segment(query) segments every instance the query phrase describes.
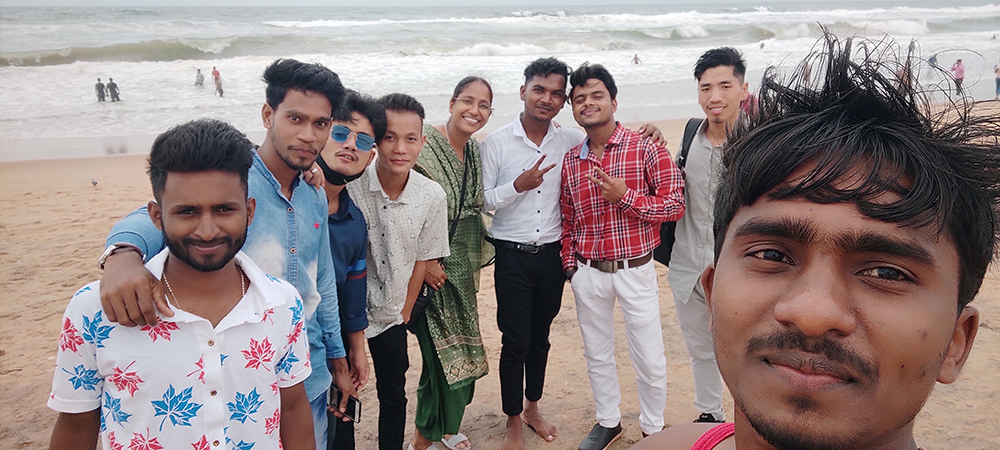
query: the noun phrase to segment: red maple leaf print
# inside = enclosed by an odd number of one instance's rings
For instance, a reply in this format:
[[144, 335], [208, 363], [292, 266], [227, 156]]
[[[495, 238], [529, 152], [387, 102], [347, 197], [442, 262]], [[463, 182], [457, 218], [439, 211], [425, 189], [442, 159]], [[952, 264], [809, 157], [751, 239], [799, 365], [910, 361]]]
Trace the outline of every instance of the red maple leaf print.
[[272, 324], [274, 323], [270, 316], [274, 314], [274, 310], [275, 309], [271, 308], [264, 311], [262, 321], [266, 320], [270, 322]]
[[168, 322], [161, 319], [154, 328], [146, 325], [139, 329], [148, 333], [154, 343], [160, 336], [167, 341], [170, 341], [171, 330], [177, 330], [180, 328], [173, 322]]
[[273, 391], [276, 395], [280, 393], [278, 385], [278, 384], [276, 381], [271, 384], [271, 387]]
[[108, 438], [109, 438], [110, 450], [123, 450], [123, 444], [116, 442], [115, 438], [115, 434], [113, 430], [112, 432], [109, 433]]
[[186, 375], [189, 377], [197, 372], [199, 374], [198, 378], [204, 386], [205, 382], [205, 377], [204, 368], [203, 355], [195, 364], [197, 368], [193, 371]]
[[193, 450], [208, 450], [210, 449], [209, 444], [205, 435], [203, 435], [199, 441], [191, 444], [193, 448]]
[[303, 322], [299, 321], [300, 322], [296, 322], [295, 327], [292, 332], [288, 335], [286, 337], [290, 345], [291, 344], [297, 342], [302, 333], [303, 329]]
[[70, 350], [76, 353], [78, 352], [77, 348], [84, 343], [84, 339], [80, 336], [78, 331], [72, 323], [69, 318], [65, 318], [64, 321], [60, 338], [60, 350]]
[[155, 437], [151, 438], [149, 436], [149, 431], [148, 428], [145, 436], [139, 433], [133, 432], [133, 437], [130, 441], [128, 449], [132, 450], [163, 450], [164, 448]]
[[135, 362], [135, 360], [124, 369], [120, 369], [117, 365], [113, 370], [113, 374], [107, 378], [116, 386], [119, 391], [129, 390], [129, 395], [133, 397], [138, 388], [138, 384], [144, 382], [137, 374], [137, 372], [126, 372]]
[[[242, 350], [241, 352], [247, 360], [246, 368], [258, 369], [262, 367], [262, 364], [266, 362], [270, 363], [275, 352], [266, 336], [265, 339], [259, 342], [251, 338], [250, 341], [250, 350]], [[264, 370], [271, 370], [265, 365], [263, 365]]]
[[272, 417], [266, 419], [265, 424], [265, 435], [271, 435], [274, 431], [278, 429], [280, 422], [280, 410], [276, 409]]

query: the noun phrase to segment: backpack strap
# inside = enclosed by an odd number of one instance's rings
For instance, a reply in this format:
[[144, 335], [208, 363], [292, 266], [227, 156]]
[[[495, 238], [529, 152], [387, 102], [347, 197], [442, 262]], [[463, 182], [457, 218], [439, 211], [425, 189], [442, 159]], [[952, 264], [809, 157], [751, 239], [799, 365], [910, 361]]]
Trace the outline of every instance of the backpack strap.
[[678, 167], [683, 170], [686, 164], [686, 160], [695, 136], [703, 122], [705, 119], [691, 118], [687, 123], [684, 130], [682, 140], [680, 151], [676, 162]]

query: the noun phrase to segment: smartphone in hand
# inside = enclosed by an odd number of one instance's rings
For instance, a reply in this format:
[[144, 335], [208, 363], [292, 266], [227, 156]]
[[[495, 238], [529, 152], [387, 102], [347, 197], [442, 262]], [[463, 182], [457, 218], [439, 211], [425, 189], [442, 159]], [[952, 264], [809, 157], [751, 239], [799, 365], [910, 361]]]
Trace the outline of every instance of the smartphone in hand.
[[[346, 410], [343, 414], [355, 423], [359, 423], [361, 419], [361, 403], [359, 399], [353, 395], [348, 397], [348, 400]], [[331, 384], [327, 394], [327, 404], [332, 408], [339, 411], [340, 404], [344, 394], [339, 390], [335, 384]]]

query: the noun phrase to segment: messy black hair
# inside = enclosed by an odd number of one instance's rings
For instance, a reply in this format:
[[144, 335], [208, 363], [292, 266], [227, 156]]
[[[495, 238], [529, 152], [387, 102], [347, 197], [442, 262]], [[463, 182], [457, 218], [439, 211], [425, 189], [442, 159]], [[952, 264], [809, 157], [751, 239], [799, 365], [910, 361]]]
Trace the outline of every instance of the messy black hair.
[[209, 171], [220, 171], [238, 174], [245, 194], [248, 190], [248, 172], [253, 162], [252, 150], [255, 146], [244, 134], [228, 123], [211, 119], [201, 119], [175, 126], [160, 135], [154, 140], [147, 162], [147, 170], [155, 199], [159, 202], [161, 198], [169, 172], [186, 173]]
[[302, 92], [314, 92], [319, 93], [326, 97], [331, 106], [331, 115], [341, 104], [345, 96], [345, 90], [337, 74], [322, 65], [305, 63], [292, 59], [277, 59], [265, 69], [262, 79], [267, 84], [266, 91], [266, 100], [271, 109], [276, 109], [284, 100], [288, 90], [292, 89]]
[[577, 87], [584, 86], [589, 79], [596, 79], [604, 83], [612, 100], [615, 99], [618, 91], [614, 80], [611, 74], [603, 65], [584, 62], [575, 70], [570, 75], [570, 82], [571, 86], [567, 102], [572, 102], [573, 90]]
[[553, 57], [545, 57], [534, 60], [524, 70], [525, 85], [534, 77], [538, 76], [543, 78], [556, 73], [564, 78], [564, 86], [568, 80], [571, 69], [567, 64]]
[[372, 126], [374, 134], [373, 138], [378, 142], [384, 137], [387, 127], [387, 121], [385, 111], [385, 107], [377, 100], [370, 96], [353, 91], [348, 91], [347, 95], [344, 100], [341, 106], [334, 111], [333, 119], [342, 122], [351, 122], [352, 118], [352, 113], [357, 113], [367, 119]]
[[421, 103], [413, 97], [409, 95], [401, 93], [391, 93], [380, 98], [378, 102], [384, 107], [385, 111], [404, 112], [416, 113], [422, 120], [425, 119], [425, 112]]
[[733, 67], [733, 74], [742, 82], [744, 79], [746, 71], [746, 64], [741, 53], [737, 49], [730, 47], [723, 47], [708, 50], [700, 56], [694, 67], [694, 78], [699, 81], [704, 72], [715, 67], [726, 66]]
[[[930, 91], [921, 89], [914, 76], [901, 80], [895, 75], [905, 62], [918, 59], [898, 56], [898, 47], [889, 41], [874, 42], [849, 38], [840, 40], [826, 31], [817, 48], [797, 70], [784, 80], [773, 67], [767, 70], [760, 89], [760, 115], [745, 115], [736, 124], [723, 155], [723, 167], [715, 204], [715, 258], [717, 262], [728, 227], [739, 209], [751, 205], [764, 195], [771, 199], [801, 198], [820, 204], [852, 202], [865, 217], [909, 227], [933, 226], [954, 240], [960, 263], [958, 306], [960, 311], [975, 297], [996, 251], [998, 201], [1000, 188], [1000, 116], [974, 113], [969, 103], [946, 101], [931, 108]], [[789, 180], [790, 173], [808, 163], [810, 168], [805, 175]], [[879, 196], [889, 190], [899, 195], [899, 200], [887, 202]], [[808, 80], [801, 71], [808, 64], [817, 69]]]

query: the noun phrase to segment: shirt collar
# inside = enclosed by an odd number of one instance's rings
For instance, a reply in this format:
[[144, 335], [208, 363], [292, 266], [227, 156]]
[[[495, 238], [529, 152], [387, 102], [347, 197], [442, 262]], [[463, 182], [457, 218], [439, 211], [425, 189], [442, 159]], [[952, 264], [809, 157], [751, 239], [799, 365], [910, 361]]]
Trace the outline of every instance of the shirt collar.
[[338, 211], [332, 214], [329, 214], [329, 219], [333, 221], [337, 222], [352, 218], [352, 208], [353, 202], [349, 195], [348, 191], [346, 187], [338, 195], [339, 203]]
[[[283, 196], [281, 184], [274, 176], [260, 157], [258, 151], [259, 147], [255, 147], [252, 151], [254, 159], [253, 162], [253, 166], [268, 182], [272, 187], [277, 192]], [[301, 171], [298, 176], [293, 180], [291, 190], [293, 194], [302, 176]]]
[[[620, 122], [616, 121], [616, 127], [614, 131], [605, 146], [605, 152], [607, 148], [619, 144], [622, 139], [625, 132], [625, 129]], [[580, 159], [586, 159], [590, 156], [589, 143], [590, 139], [589, 136], [583, 142], [580, 154]]]
[[[513, 129], [513, 135], [522, 139], [533, 146], [535, 144], [528, 138], [522, 122], [524, 112], [522, 111], [514, 121], [516, 124]], [[542, 142], [538, 147], [540, 148], [546, 144], [546, 142], [554, 137], [558, 131], [558, 129], [555, 125], [554, 121], [550, 121], [548, 128]]]
[[[236, 264], [243, 270], [250, 282], [246, 293], [240, 301], [226, 316], [218, 326], [220, 332], [225, 324], [251, 323], [261, 322], [267, 310], [283, 305], [287, 298], [278, 287], [280, 280], [263, 272], [247, 255], [240, 251], [235, 256]], [[169, 247], [164, 249], [146, 263], [146, 267], [155, 278], [161, 279], [165, 263], [170, 252]], [[182, 323], [204, 321], [205, 319], [175, 308], [175, 316], [171, 318], [160, 318], [162, 320]]]
[[370, 175], [366, 172], [366, 176], [368, 179], [368, 187], [369, 191], [378, 192], [388, 201], [391, 201], [405, 204], [409, 203], [409, 196], [414, 195], [409, 193], [414, 190], [411, 187], [414, 177], [419, 174], [415, 170], [411, 168], [408, 174], [408, 178], [399, 197], [395, 200], [390, 200], [388, 194], [384, 191], [378, 178], [378, 176], [375, 170], [370, 170]]

